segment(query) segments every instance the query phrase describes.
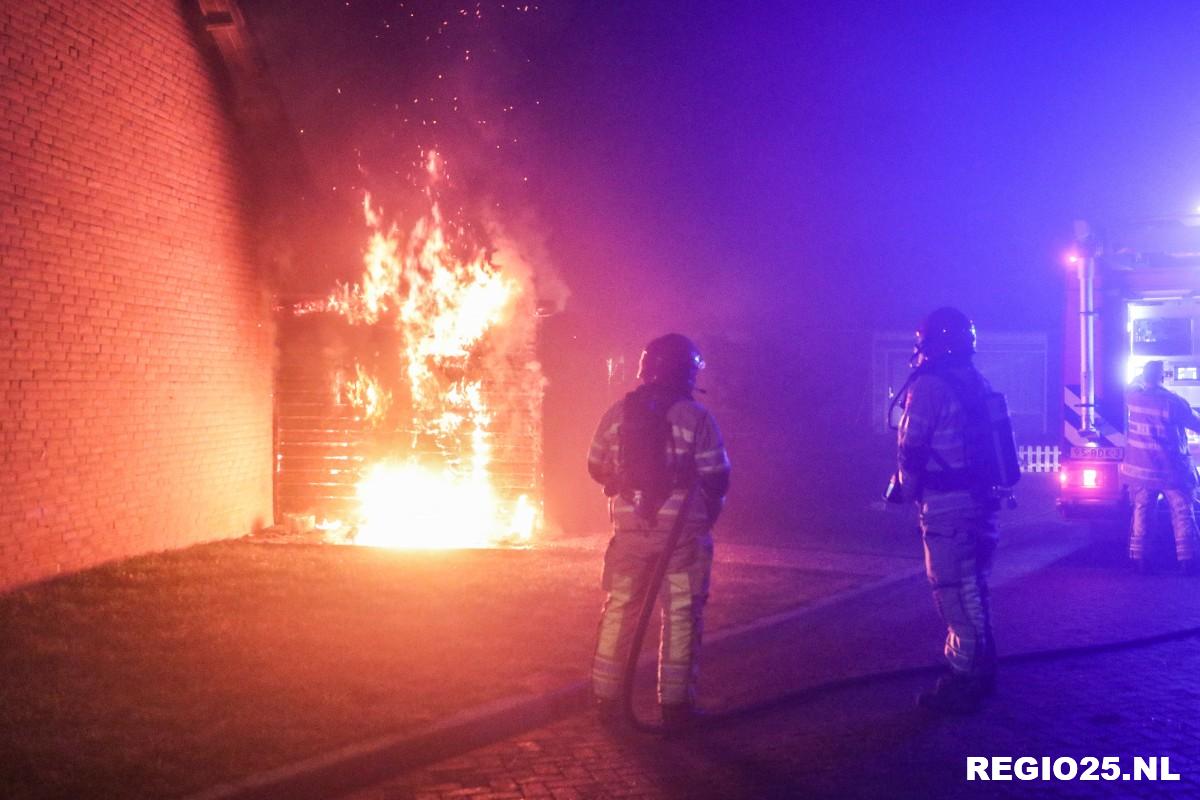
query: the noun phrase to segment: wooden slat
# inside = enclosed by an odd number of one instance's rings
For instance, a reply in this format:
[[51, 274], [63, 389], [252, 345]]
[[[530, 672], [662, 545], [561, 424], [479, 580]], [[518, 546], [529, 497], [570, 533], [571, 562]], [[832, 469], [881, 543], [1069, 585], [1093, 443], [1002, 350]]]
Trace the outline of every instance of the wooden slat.
[[[336, 375], [353, 376], [354, 363], [337, 363], [339, 358], [350, 359], [353, 348], [372, 346], [373, 334], [361, 328], [352, 328], [325, 314], [296, 317], [285, 311], [279, 318], [280, 357], [276, 377], [276, 493], [280, 512], [312, 513], [333, 517], [351, 514], [355, 506], [354, 485], [370, 460], [377, 457], [384, 439], [361, 419], [361, 412], [335, 397]], [[540, 407], [541, 392], [532, 391], [528, 381], [484, 380], [485, 393], [504, 396], [514, 409], [496, 416], [491, 437], [493, 483], [500, 495], [512, 499], [522, 494], [537, 497], [540, 486], [540, 420], [531, 420], [526, 410]], [[385, 439], [418, 445], [405, 455], [443, 457], [430, 435], [408, 431], [388, 433]], [[468, 464], [469, 454], [450, 463]], [[290, 308], [292, 301], [278, 303], [283, 309]]]

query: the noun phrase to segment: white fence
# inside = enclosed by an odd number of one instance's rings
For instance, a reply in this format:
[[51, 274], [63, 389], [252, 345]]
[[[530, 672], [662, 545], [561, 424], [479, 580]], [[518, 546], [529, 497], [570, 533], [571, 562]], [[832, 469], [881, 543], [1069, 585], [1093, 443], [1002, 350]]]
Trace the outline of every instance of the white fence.
[[1018, 454], [1022, 473], [1039, 473], [1058, 472], [1060, 468], [1060, 448], [1056, 446], [1040, 445], [1036, 446], [1018, 446]]

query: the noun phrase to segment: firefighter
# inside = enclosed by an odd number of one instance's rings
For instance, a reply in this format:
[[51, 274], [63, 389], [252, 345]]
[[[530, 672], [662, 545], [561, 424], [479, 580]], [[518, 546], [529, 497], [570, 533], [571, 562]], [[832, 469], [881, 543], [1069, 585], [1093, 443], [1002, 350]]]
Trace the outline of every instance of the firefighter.
[[[649, 592], [658, 592], [662, 613], [657, 689], [664, 727], [669, 731], [682, 731], [696, 719], [695, 694], [704, 607], [708, 596], [713, 547], [711, 532], [728, 490], [730, 465], [720, 433], [710, 413], [692, 398], [698, 373], [705, 365], [695, 344], [680, 334], [667, 334], [648, 343], [641, 356], [638, 375], [643, 384], [612, 407], [602, 417], [589, 451], [588, 468], [591, 477], [606, 488], [613, 530], [604, 561], [602, 584], [607, 594], [601, 615], [592, 669], [593, 693], [601, 718], [610, 723], [619, 719], [623, 674], [639, 612]], [[680, 513], [683, 517], [680, 539], [670, 555], [664, 582], [658, 588], [647, 585]]]
[[1140, 378], [1131, 383], [1126, 394], [1128, 420], [1125, 456], [1120, 472], [1132, 491], [1133, 507], [1129, 552], [1133, 564], [1140, 572], [1145, 570], [1145, 541], [1150, 525], [1151, 512], [1160, 494], [1164, 496], [1170, 509], [1179, 569], [1186, 574], [1193, 574], [1197, 525], [1193, 510], [1193, 494], [1197, 484], [1196, 473], [1189, 450], [1185, 428], [1200, 433], [1200, 420], [1185, 399], [1163, 387], [1164, 367], [1163, 361], [1151, 360], [1144, 365]]
[[936, 607], [947, 630], [944, 653], [949, 668], [932, 689], [918, 696], [918, 706], [942, 713], [973, 713], [994, 689], [996, 661], [991, 623], [988, 582], [998, 535], [994, 517], [1000, 505], [988, 487], [981, 485], [967, 463], [966, 406], [989, 389], [986, 381], [973, 364], [977, 334], [971, 320], [958, 309], [944, 307], [931, 312], [917, 327], [914, 357], [915, 372], [909, 382], [898, 433], [898, 472], [900, 496], [918, 503], [927, 577]]

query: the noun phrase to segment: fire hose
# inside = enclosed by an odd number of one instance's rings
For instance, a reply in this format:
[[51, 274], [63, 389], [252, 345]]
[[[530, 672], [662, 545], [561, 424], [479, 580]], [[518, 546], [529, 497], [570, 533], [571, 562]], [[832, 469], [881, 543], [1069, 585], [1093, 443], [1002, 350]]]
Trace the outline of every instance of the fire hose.
[[[736, 708], [706, 717], [706, 724], [716, 724], [754, 716], [791, 704], [803, 702], [821, 694], [896, 680], [944, 673], [945, 667], [941, 665], [925, 665], [884, 670], [830, 680], [780, 695], [757, 704]], [[1078, 656], [1087, 656], [1123, 651], [1200, 637], [1200, 626], [1132, 638], [1015, 653], [999, 657], [996, 663], [1004, 665], [1013, 665], [1043, 662]]]
[[[693, 482], [687, 492], [663, 549], [655, 563], [651, 580], [647, 585], [625, 665], [622, 684], [621, 708], [628, 723], [639, 732], [657, 734], [665, 733], [664, 726], [642, 721], [637, 716], [633, 704], [634, 685], [639, 659], [650, 619], [672, 555], [682, 534], [687, 512], [698, 490], [699, 482]], [[763, 703], [733, 709], [704, 717], [706, 724], [711, 725], [746, 717], [792, 703], [800, 702], [823, 693], [907, 678], [940, 674], [945, 668], [940, 665], [926, 665], [884, 670], [830, 680], [779, 696]], [[1020, 652], [998, 657], [997, 664], [1010, 665], [1048, 661], [1077, 656], [1087, 656], [1134, 649], [1172, 642], [1200, 636], [1200, 625], [1157, 634], [1103, 642]]]
[[686, 520], [687, 513], [699, 489], [699, 481], [693, 479], [681, 504], [674, 523], [668, 535], [667, 540], [654, 566], [652, 575], [646, 589], [626, 662], [622, 685], [621, 705], [625, 718], [634, 729], [647, 733], [664, 733], [663, 726], [643, 722], [637, 718], [633, 702], [634, 683], [640, 654], [650, 618], [665, 577], [671, 557], [681, 537]]

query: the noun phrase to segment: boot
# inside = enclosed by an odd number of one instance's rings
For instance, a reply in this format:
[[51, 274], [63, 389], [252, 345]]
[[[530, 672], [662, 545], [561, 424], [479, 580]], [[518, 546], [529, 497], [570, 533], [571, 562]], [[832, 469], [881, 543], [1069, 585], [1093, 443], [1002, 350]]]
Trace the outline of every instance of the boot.
[[976, 675], [954, 672], [939, 678], [933, 689], [920, 694], [917, 699], [917, 705], [924, 709], [943, 714], [972, 714], [979, 710], [985, 697], [990, 691], [986, 680]]

